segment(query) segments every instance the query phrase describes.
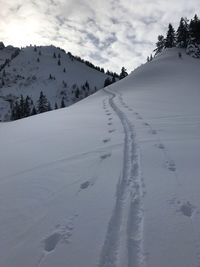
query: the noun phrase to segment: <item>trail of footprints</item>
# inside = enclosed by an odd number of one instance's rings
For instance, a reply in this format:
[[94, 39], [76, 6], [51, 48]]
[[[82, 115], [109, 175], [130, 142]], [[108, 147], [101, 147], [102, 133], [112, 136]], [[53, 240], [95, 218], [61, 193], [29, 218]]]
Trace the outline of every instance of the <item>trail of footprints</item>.
[[[93, 186], [97, 178], [93, 178], [91, 179], [84, 181], [86, 182], [81, 183], [80, 187], [78, 192], [81, 192], [80, 191], [88, 189], [91, 186]], [[104, 99], [103, 102], [103, 109], [104, 109], [107, 116], [109, 116], [108, 121], [107, 125], [108, 124], [110, 127], [112, 124], [112, 122], [111, 122], [113, 118], [110, 116], [112, 115], [108, 108], [106, 104], [106, 99]], [[105, 152], [107, 153], [102, 153], [100, 156], [100, 162], [104, 161], [105, 160], [110, 157], [111, 157], [111, 153], [109, 152]], [[110, 136], [105, 138], [101, 141], [105, 144], [109, 143], [111, 140]], [[111, 133], [115, 131], [115, 129], [112, 129], [107, 132], [110, 133]]]
[[[105, 114], [108, 116], [108, 120], [107, 124], [108, 126], [112, 126], [113, 125], [113, 121], [112, 123], [113, 119], [112, 114], [109, 109], [108, 105], [109, 104], [105, 102], [109, 100], [108, 99], [104, 99], [103, 102], [103, 109], [105, 110]], [[106, 138], [102, 140], [104, 142], [102, 143], [107, 143], [111, 141], [111, 138]], [[108, 132], [110, 134], [116, 131], [114, 130], [116, 129], [109, 129]], [[101, 159], [105, 159], [107, 157], [101, 156]]]
[[[176, 170], [176, 165], [174, 161], [170, 158], [164, 145], [158, 139], [158, 143], [154, 145], [159, 149], [163, 150], [164, 155], [165, 159], [165, 167], [170, 171], [175, 172]], [[133, 109], [131, 108], [123, 101], [122, 96], [120, 96], [119, 99], [120, 102], [123, 107], [128, 109], [130, 111], [135, 115], [137, 120], [139, 120], [143, 121], [143, 117], [137, 112], [133, 112]], [[143, 125], [148, 128], [148, 130], [149, 134], [156, 135], [157, 135], [157, 131], [154, 129], [152, 127], [149, 123], [145, 122], [143, 122]]]
[[[69, 244], [70, 242], [70, 238], [72, 235], [74, 227], [74, 221], [78, 215], [77, 214], [73, 216], [65, 223], [56, 225], [56, 226], [53, 232], [49, 235], [42, 241], [43, 247], [43, 252], [41, 257], [38, 262], [37, 267], [39, 267], [44, 260], [48, 255], [48, 254], [54, 252], [59, 243], [60, 244], [64, 244], [62, 243]], [[94, 177], [94, 178], [87, 180], [80, 184], [79, 191], [77, 192], [88, 189], [91, 186], [93, 186], [97, 177]], [[105, 111], [107, 117], [108, 115], [108, 120], [107, 124], [108, 126], [112, 126], [112, 122], [113, 118], [111, 117], [112, 113], [109, 110], [106, 104], [106, 98], [103, 102], [103, 108]], [[106, 152], [108, 153], [102, 153], [102, 155], [100, 155], [100, 161], [103, 161], [110, 157], [111, 157], [111, 152]], [[107, 137], [101, 141], [105, 144], [111, 141], [111, 137]], [[108, 131], [109, 134], [113, 133], [116, 130], [111, 128]]]
[[[199, 237], [200, 239], [198, 223], [196, 222], [197, 226], [194, 227], [194, 223], [197, 219], [196, 214], [199, 216], [200, 215], [200, 211], [198, 211], [197, 207], [194, 205], [189, 201], [185, 199], [185, 196], [182, 192], [182, 197], [183, 195], [184, 199], [180, 200], [175, 197], [171, 200], [170, 199], [169, 204], [173, 206], [174, 210], [179, 214], [184, 217], [191, 220], [192, 226], [194, 232], [195, 238], [194, 236], [194, 241], [196, 248], [196, 254], [198, 265], [198, 267], [200, 267], [200, 244]], [[178, 176], [176, 168], [176, 165], [173, 159], [170, 157], [168, 152], [165, 146], [158, 137], [157, 139], [157, 143], [155, 145], [156, 148], [161, 150], [163, 153], [165, 160], [164, 165], [170, 172], [174, 173], [174, 176], [177, 180]], [[154, 129], [152, 127], [148, 122], [144, 122], [143, 125], [149, 129], [148, 132], [153, 135], [157, 136], [157, 131]], [[142, 116], [137, 112], [133, 112], [128, 106], [128, 111], [129, 111], [134, 115], [135, 115], [136, 119], [141, 121], [142, 123], [143, 119]], [[127, 108], [127, 105], [125, 104], [119, 99], [121, 103], [124, 108]], [[181, 186], [181, 184], [178, 185]]]
[[[93, 177], [93, 178], [87, 180], [80, 184], [79, 190], [78, 193], [89, 188], [89, 187], [94, 185], [94, 184], [97, 179], [97, 177]], [[112, 125], [112, 124], [111, 120], [114, 118], [110, 117], [112, 115], [109, 110], [106, 104], [106, 99], [104, 99], [103, 104], [103, 108], [108, 116], [109, 116], [108, 120], [108, 124], [109, 126]], [[101, 162], [105, 160], [110, 157], [112, 156], [111, 152], [104, 152], [99, 156], [100, 162]], [[102, 140], [103, 143], [106, 144], [110, 142], [112, 138], [108, 137]], [[115, 131], [115, 129], [112, 129], [107, 132], [111, 133]], [[57, 237], [55, 236], [55, 240], [56, 239]]]
[[[169, 202], [174, 205], [175, 205], [176, 209], [176, 211], [183, 215], [184, 216], [188, 217], [192, 217], [196, 210], [195, 206], [188, 201], [180, 201], [175, 198]], [[164, 166], [170, 171], [175, 173], [175, 176], [177, 176], [176, 171], [176, 165], [173, 159], [171, 159], [164, 144], [161, 142], [160, 141], [158, 137], [155, 147], [163, 151], [165, 162]], [[143, 117], [137, 112], [133, 112], [133, 110], [134, 109], [130, 108], [123, 100], [121, 95], [119, 98], [119, 101], [124, 108], [128, 109], [128, 111], [129, 111], [136, 116], [136, 119], [143, 121]], [[156, 135], [157, 135], [157, 131], [154, 129], [152, 127], [148, 122], [143, 122], [143, 125], [149, 129], [149, 134]]]

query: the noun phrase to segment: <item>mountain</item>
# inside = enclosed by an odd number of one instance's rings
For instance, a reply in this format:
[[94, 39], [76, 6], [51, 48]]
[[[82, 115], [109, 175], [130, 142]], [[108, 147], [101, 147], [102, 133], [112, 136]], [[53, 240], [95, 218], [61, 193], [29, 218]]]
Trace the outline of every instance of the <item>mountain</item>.
[[[40, 267], [68, 266], [73, 267], [133, 267], [160, 267], [195, 267], [200, 265], [200, 197], [199, 193], [200, 183], [199, 175], [200, 171], [200, 104], [199, 73], [200, 61], [185, 54], [183, 49], [172, 48], [165, 50], [150, 62], [143, 65], [124, 79], [99, 91], [70, 107], [11, 122], [1, 122], [0, 152], [0, 234], [0, 266], [7, 267], [35, 266]], [[181, 50], [182, 58], [177, 55]]]
[[20, 96], [23, 95], [24, 99], [28, 96], [30, 97], [33, 103], [31, 108], [36, 107], [41, 91], [42, 91], [49, 101], [53, 110], [56, 102], [59, 108], [64, 100], [64, 105], [68, 106], [95, 92], [104, 86], [104, 82], [108, 78], [112, 79], [111, 75], [107, 75], [99, 68], [94, 68], [91, 63], [80, 61], [80, 58], [74, 57], [71, 53], [67, 53], [62, 49], [51, 46], [31, 46], [20, 49], [9, 46], [5, 47], [0, 44], [0, 120], [5, 121], [10, 120], [11, 114], [11, 110], [10, 106], [14, 106], [15, 102], [20, 100]]

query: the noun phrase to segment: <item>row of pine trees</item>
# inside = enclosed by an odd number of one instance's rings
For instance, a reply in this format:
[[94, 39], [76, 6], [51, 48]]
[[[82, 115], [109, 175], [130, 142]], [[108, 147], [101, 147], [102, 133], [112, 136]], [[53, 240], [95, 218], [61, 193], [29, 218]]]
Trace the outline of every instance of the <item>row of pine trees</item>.
[[174, 47], [185, 48], [190, 44], [200, 44], [200, 20], [196, 14], [190, 21], [186, 18], [181, 17], [180, 22], [178, 27], [176, 31], [170, 22], [166, 36], [160, 35], [158, 36], [158, 40], [156, 44], [155, 54], [157, 54], [161, 52], [164, 48], [170, 48]]
[[[52, 108], [45, 94], [41, 91], [40, 94], [38, 101], [37, 100], [37, 105], [35, 106], [32, 99], [28, 96], [25, 99], [21, 94], [19, 101], [17, 101], [12, 105], [11, 112], [11, 120], [15, 120], [27, 117], [52, 110]], [[62, 98], [60, 106], [60, 108], [64, 108], [65, 107], [65, 103], [64, 98]], [[56, 102], [55, 104], [54, 109], [58, 109], [59, 108]]]

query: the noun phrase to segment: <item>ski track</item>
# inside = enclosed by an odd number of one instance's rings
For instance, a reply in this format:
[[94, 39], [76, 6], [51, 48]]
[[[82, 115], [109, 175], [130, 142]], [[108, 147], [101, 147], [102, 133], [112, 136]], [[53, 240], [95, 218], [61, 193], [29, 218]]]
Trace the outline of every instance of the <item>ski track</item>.
[[98, 267], [115, 267], [119, 266], [128, 267], [139, 267], [143, 266], [143, 259], [144, 261], [143, 252], [143, 217], [142, 184], [140, 174], [138, 149], [135, 138], [136, 139], [133, 127], [126, 115], [119, 107], [118, 102], [120, 103], [119, 98], [119, 94], [108, 89], [103, 89], [109, 96], [109, 104], [112, 109], [120, 120], [123, 127], [125, 136], [124, 139], [124, 152], [122, 172], [117, 185], [116, 196], [116, 201], [114, 209], [108, 225], [107, 232], [100, 256]]
[[[169, 154], [166, 147], [160, 138], [157, 134], [157, 132], [152, 126], [150, 123], [144, 122], [143, 125], [149, 128], [149, 134], [156, 135], [157, 137], [155, 140], [155, 147], [159, 149], [163, 152], [163, 155], [165, 160], [164, 165], [172, 174], [175, 178], [180, 191], [177, 197], [174, 197], [174, 199], [169, 201], [171, 206], [172, 205], [175, 209], [176, 207], [176, 212], [178, 212], [184, 216], [188, 217], [190, 219], [194, 245], [196, 249], [196, 259], [197, 267], [200, 267], [200, 238], [199, 229], [198, 225], [199, 225], [197, 217], [195, 221], [195, 219], [193, 215], [195, 215], [199, 214], [196, 207], [188, 201], [184, 200], [186, 199], [186, 195], [183, 188], [179, 178], [178, 173], [176, 168], [176, 164]], [[128, 108], [129, 111], [133, 111], [133, 109], [130, 109], [126, 104], [123, 99], [121, 94], [120, 93], [119, 100], [121, 104], [124, 108]], [[134, 114], [138, 120], [143, 120], [143, 117], [137, 112], [134, 113]], [[132, 265], [130, 265], [130, 267], [137, 266], [135, 263]], [[175, 117], [183, 117], [181, 116], [172, 116]], [[136, 250], [132, 250], [137, 252], [137, 247]], [[132, 256], [134, 257], [134, 253]]]

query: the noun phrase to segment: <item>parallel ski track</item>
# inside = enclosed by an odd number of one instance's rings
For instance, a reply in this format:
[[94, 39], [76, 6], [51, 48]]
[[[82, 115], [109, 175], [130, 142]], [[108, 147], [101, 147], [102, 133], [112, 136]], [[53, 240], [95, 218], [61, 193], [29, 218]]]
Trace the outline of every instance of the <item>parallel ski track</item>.
[[107, 232], [100, 256], [98, 267], [139, 267], [144, 266], [143, 247], [143, 226], [142, 189], [140, 172], [138, 146], [137, 147], [136, 138], [133, 126], [128, 119], [126, 115], [119, 107], [120, 100], [121, 96], [119, 94], [108, 89], [103, 89], [109, 96], [109, 104], [120, 120], [124, 130], [124, 149], [122, 173], [117, 186], [116, 195], [116, 201], [114, 209], [108, 225]]

